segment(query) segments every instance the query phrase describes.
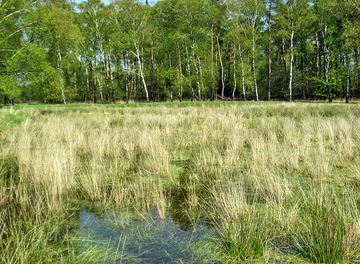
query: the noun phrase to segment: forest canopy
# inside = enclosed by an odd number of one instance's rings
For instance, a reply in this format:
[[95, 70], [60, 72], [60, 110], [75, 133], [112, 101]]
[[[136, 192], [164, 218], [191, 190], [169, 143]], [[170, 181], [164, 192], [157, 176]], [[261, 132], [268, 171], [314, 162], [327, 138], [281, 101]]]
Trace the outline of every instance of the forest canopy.
[[331, 100], [339, 98], [360, 98], [360, 72], [359, 61], [360, 39], [360, 0], [159, 0], [154, 5], [134, 0], [113, 0], [107, 5], [98, 0], [83, 1], [79, 4], [68, 0], [0, 0], [0, 100], [5, 103], [26, 102], [58, 103], [77, 102], [111, 103], [119, 101], [228, 100]]

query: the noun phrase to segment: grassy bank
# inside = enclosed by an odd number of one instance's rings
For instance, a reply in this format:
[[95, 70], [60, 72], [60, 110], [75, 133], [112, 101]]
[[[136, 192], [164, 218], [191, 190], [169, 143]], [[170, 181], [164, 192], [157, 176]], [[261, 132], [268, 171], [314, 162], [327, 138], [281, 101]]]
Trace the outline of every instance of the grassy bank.
[[324, 263], [355, 262], [360, 260], [359, 198], [360, 178], [360, 108], [358, 104], [284, 103], [191, 103], [148, 104], [124, 106], [80, 105], [62, 106], [24, 105], [0, 108], [0, 214], [1, 227], [0, 262], [8, 263], [51, 262], [91, 262], [91, 252], [81, 254], [74, 250], [74, 237], [70, 236], [67, 220], [84, 200], [99, 205], [103, 208], [132, 209], [138, 212], [156, 210], [162, 219], [176, 213], [174, 207], [181, 200], [181, 212], [189, 218], [185, 221], [195, 222], [205, 218], [216, 230], [218, 235], [214, 239], [223, 255], [223, 262], [253, 261], [258, 262], [313, 262]]

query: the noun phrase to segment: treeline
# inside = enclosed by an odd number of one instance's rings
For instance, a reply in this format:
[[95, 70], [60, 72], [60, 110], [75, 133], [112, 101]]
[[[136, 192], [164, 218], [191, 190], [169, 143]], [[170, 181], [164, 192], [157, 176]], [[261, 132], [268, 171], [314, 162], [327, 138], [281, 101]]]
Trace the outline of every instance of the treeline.
[[106, 5], [99, 0], [88, 0], [79, 4], [66, 0], [2, 0], [0, 4], [0, 98], [4, 103], [37, 101], [48, 103], [82, 102], [109, 103], [120, 101], [213, 100], [264, 100], [327, 99], [360, 97], [360, 73], [359, 60], [360, 38], [360, 0], [354, 0], [179, 0], [161, 0], [152, 5], [132, 0], [115, 0]]

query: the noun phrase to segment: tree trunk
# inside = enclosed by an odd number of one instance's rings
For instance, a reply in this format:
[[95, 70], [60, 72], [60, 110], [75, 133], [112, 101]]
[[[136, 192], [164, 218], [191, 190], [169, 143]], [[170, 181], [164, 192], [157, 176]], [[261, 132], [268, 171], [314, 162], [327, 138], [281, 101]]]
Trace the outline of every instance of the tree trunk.
[[76, 70], [75, 68], [74, 75], [74, 88], [76, 95], [78, 93], [77, 90], [77, 79]]
[[[131, 84], [129, 92], [129, 100], [131, 100], [132, 95], [135, 99], [137, 95], [136, 84], [136, 76], [135, 74], [131, 74], [131, 78], [132, 78]], [[135, 67], [134, 63], [135, 63], [132, 59], [131, 52], [129, 55], [130, 60], [129, 58], [129, 62], [130, 66], [129, 70], [131, 69], [135, 69]]]
[[[106, 87], [107, 103], [110, 103], [110, 94], [109, 87], [108, 74], [108, 70], [107, 63], [105, 57], [105, 53], [102, 46], [102, 43], [99, 39], [99, 46], [101, 57], [103, 64], [105, 79]], [[104, 103], [103, 101], [102, 99], [102, 103]]]
[[108, 61], [107, 61], [105, 53], [104, 52], [103, 58], [104, 56], [104, 65], [105, 73], [106, 89], [107, 102], [109, 105], [110, 101], [110, 91], [108, 78], [109, 74], [109, 69], [108, 65], [109, 65]]
[[301, 50], [300, 67], [301, 71], [302, 85], [301, 83], [302, 89], [302, 96], [305, 101], [306, 97], [306, 87], [304, 75], [304, 45], [303, 34], [301, 37]]
[[139, 80], [138, 83], [138, 101], [142, 101], [144, 96], [144, 90], [143, 85], [140, 84], [142, 84], [142, 80], [140, 75], [138, 75]]
[[360, 98], [360, 76], [359, 59], [359, 51], [357, 47], [355, 50], [354, 48], [355, 58], [355, 62], [357, 73], [357, 97]]
[[346, 99], [346, 103], [350, 102], [349, 101], [350, 84], [350, 64], [349, 59], [347, 54], [346, 56], [346, 61], [347, 71], [348, 69], [347, 74], [347, 84]]
[[329, 84], [329, 70], [330, 66], [329, 51], [326, 41], [326, 35], [327, 27], [325, 24], [325, 28], [323, 33], [324, 43], [324, 56], [325, 70], [326, 88], [328, 92], [328, 101], [331, 102], [332, 102], [332, 93], [331, 88]]
[[61, 77], [60, 82], [60, 86], [62, 98], [64, 104], [66, 104], [66, 101], [64, 91], [64, 82], [63, 77], [62, 62], [61, 49], [60, 51], [59, 40], [58, 42], [58, 47], [57, 51], [58, 55], [58, 69], [60, 73]]
[[213, 101], [214, 99], [214, 83], [213, 60], [214, 49], [213, 32], [214, 25], [212, 22], [211, 27], [211, 89], [210, 94], [211, 92], [211, 96], [210, 100]]
[[136, 41], [134, 39], [134, 44], [136, 51], [136, 53], [132, 53], [137, 57], [138, 61], [138, 64], [140, 76], [142, 81], [144, 90], [145, 90], [146, 98], [147, 102], [149, 102], [149, 95], [148, 90], [147, 88], [145, 79], [142, 67], [142, 63], [140, 57], [140, 51]]
[[178, 42], [178, 49], [179, 65], [179, 81], [180, 79], [179, 86], [179, 101], [182, 102], [182, 66], [181, 59], [180, 46]]
[[99, 79], [98, 77], [96, 78], [99, 86], [100, 96], [102, 105], [103, 103], [104, 105], [104, 100], [102, 91], [102, 87]]
[[271, 49], [271, 14], [272, 0], [269, 0], [269, 6], [268, 23], [268, 39], [269, 43], [268, 52], [268, 100], [272, 99], [271, 98], [271, 76], [272, 70]]
[[199, 66], [199, 57], [195, 55], [195, 41], [193, 41], [192, 52], [193, 50], [193, 60], [196, 71], [197, 80], [198, 92], [197, 100], [199, 101], [201, 98], [201, 85], [199, 77], [200, 73]]
[[324, 53], [327, 55], [323, 55], [325, 56], [326, 65], [325, 72], [326, 83], [326, 87], [328, 92], [328, 101], [331, 102], [332, 102], [332, 93], [331, 88], [329, 84], [329, 75], [330, 61], [327, 54], [328, 52], [327, 49], [326, 45], [325, 48], [326, 52]]
[[258, 91], [256, 75], [255, 60], [255, 37], [253, 34], [253, 38], [252, 53], [252, 62], [253, 74], [253, 78], [255, 89], [256, 96], [256, 100], [259, 101]]
[[318, 32], [317, 30], [315, 34], [316, 42], [316, 52], [317, 50], [316, 57], [316, 61], [317, 73], [317, 77], [321, 76], [320, 75], [320, 53], [319, 38]]
[[89, 100], [90, 86], [89, 79], [89, 75], [88, 68], [89, 67], [85, 66], [86, 79], [87, 89], [86, 93], [86, 97], [85, 101], [88, 102]]
[[[98, 22], [99, 21], [95, 20], [95, 30], [97, 41], [98, 46], [100, 53], [101, 58], [103, 65], [104, 72], [105, 78], [106, 87], [107, 103], [110, 103], [110, 94], [109, 89], [108, 74], [108, 70], [106, 61], [105, 56], [104, 48], [103, 47], [103, 43], [99, 28]], [[102, 102], [103, 104], [103, 100], [102, 98]]]
[[[292, 29], [291, 34], [291, 54], [290, 71], [289, 89], [290, 91], [290, 102], [294, 101], [293, 100], [293, 77], [294, 59], [294, 49], [293, 45], [294, 33], [294, 29]], [[292, 23], [292, 27], [294, 26]]]
[[220, 46], [219, 39], [217, 36], [218, 51], [219, 53], [219, 58], [221, 70], [221, 87], [222, 85], [221, 90], [221, 98], [224, 99], [225, 80], [224, 73], [224, 67], [222, 57], [222, 51], [221, 53], [222, 47]]
[[197, 100], [198, 102], [201, 98], [201, 86], [200, 79], [199, 74], [200, 76], [199, 69], [199, 64], [198, 57], [196, 57], [195, 59], [194, 57], [195, 70], [196, 68], [197, 83], [198, 91]]
[[245, 75], [244, 68], [243, 57], [242, 52], [241, 45], [239, 45], [239, 51], [241, 63], [242, 69], [242, 82], [243, 94], [245, 102], [247, 100], [246, 96], [245, 83]]
[[169, 52], [169, 59], [170, 73], [170, 77], [169, 75], [170, 81], [170, 97], [172, 103], [173, 101], [173, 97], [172, 82], [172, 74], [171, 70], [172, 66], [171, 54]]
[[93, 61], [91, 59], [91, 69], [93, 77], [93, 97], [94, 103], [95, 105], [97, 101], [96, 94], [96, 77], [94, 65]]
[[[218, 65], [218, 48], [214, 48], [215, 52], [214, 56], [215, 58], [215, 67], [214, 72], [217, 73]], [[214, 83], [214, 99], [216, 102], [218, 98], [217, 94], [218, 96], [218, 85]], [[216, 76], [214, 76], [214, 79], [216, 79]], [[217, 43], [214, 44], [217, 45]]]
[[201, 64], [201, 60], [199, 55], [197, 56], [198, 62], [199, 71], [200, 77], [200, 85], [201, 87], [199, 91], [199, 100], [202, 100], [201, 96], [203, 92], [203, 86], [204, 88], [203, 80], [203, 76]]
[[194, 93], [193, 86], [192, 88], [191, 75], [190, 63], [189, 61], [190, 59], [188, 51], [188, 47], [186, 45], [186, 55], [188, 59], [187, 60], [187, 69], [189, 80], [189, 86], [191, 93], [191, 101], [193, 101]]
[[[231, 72], [232, 54], [230, 50], [230, 45], [228, 44], [226, 45], [226, 49], [225, 56], [224, 65], [228, 67], [228, 69], [224, 71], [224, 85], [226, 89], [228, 83], [228, 86], [230, 86]], [[228, 75], [228, 79], [227, 77]]]
[[151, 40], [151, 67], [150, 84], [150, 92], [152, 95], [153, 100], [154, 98], [154, 96], [153, 95], [155, 91], [154, 86], [154, 37], [152, 33]]
[[129, 74], [130, 66], [130, 62], [126, 57], [125, 53], [123, 53], [123, 57], [125, 68], [126, 66], [125, 71], [125, 99], [127, 105], [129, 102]]
[[236, 75], [236, 52], [234, 52], [234, 87], [232, 95], [232, 100], [235, 100], [235, 93], [237, 88]]
[[130, 103], [129, 102], [129, 90], [128, 75], [128, 70], [126, 70], [125, 73], [125, 88], [126, 92], [125, 90], [126, 94], [125, 92], [126, 100], [126, 104]]
[[114, 89], [115, 89], [113, 75], [112, 69], [111, 58], [110, 54], [107, 54], [108, 60], [108, 67], [110, 75], [110, 77], [112, 88], [111, 95], [113, 104], [114, 102], [115, 104]]
[[255, 58], [255, 47], [256, 43], [255, 38], [255, 32], [256, 20], [258, 15], [257, 4], [257, 0], [255, 0], [256, 10], [256, 11], [253, 18], [252, 25], [252, 63], [253, 75], [254, 87], [255, 85], [256, 100], [259, 101], [258, 89], [256, 75]]
[[286, 65], [286, 60], [285, 45], [285, 39], [283, 35], [282, 40], [282, 55], [281, 53], [282, 64], [284, 68], [285, 72], [287, 68]]

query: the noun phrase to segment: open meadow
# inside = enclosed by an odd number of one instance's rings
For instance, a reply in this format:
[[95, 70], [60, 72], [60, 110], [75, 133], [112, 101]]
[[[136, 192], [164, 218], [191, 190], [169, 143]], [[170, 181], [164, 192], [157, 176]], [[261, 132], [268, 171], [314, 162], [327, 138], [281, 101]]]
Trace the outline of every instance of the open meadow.
[[185, 102], [179, 103], [113, 105], [21, 105], [0, 108], [0, 263], [249, 263], [343, 263], [360, 262], [360, 105], [339, 103], [221, 102]]

